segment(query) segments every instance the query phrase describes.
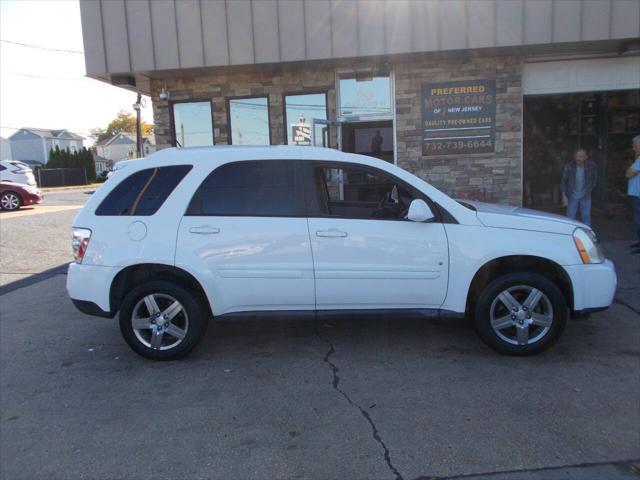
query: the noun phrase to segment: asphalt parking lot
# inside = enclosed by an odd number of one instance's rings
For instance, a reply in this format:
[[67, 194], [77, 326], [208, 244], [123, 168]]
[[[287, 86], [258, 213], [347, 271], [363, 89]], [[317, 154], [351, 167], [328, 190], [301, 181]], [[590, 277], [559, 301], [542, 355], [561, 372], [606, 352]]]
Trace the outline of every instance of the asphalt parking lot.
[[5, 285], [34, 275], [39, 276], [48, 271], [64, 265], [71, 260], [70, 242], [72, 221], [79, 210], [89, 197], [93, 189], [74, 189], [46, 192], [42, 204], [21, 209], [14, 212], [0, 212], [0, 285]]
[[[563, 337], [552, 350], [530, 359], [499, 356], [484, 346], [464, 321], [370, 319], [322, 321], [250, 320], [212, 322], [204, 342], [188, 357], [178, 362], [154, 363], [137, 356], [124, 344], [115, 321], [85, 316], [77, 312], [66, 297], [64, 267], [70, 256], [69, 228], [77, 209], [52, 210], [12, 217], [0, 215], [0, 463], [1, 479], [222, 478], [226, 479], [339, 478], [408, 479], [467, 476], [478, 479], [552, 479], [639, 478], [640, 443], [640, 260], [625, 255], [631, 229], [608, 228], [604, 248], [620, 267], [620, 291], [612, 308], [583, 322], [570, 322]], [[47, 194], [45, 206], [78, 207], [88, 198], [84, 190]]]

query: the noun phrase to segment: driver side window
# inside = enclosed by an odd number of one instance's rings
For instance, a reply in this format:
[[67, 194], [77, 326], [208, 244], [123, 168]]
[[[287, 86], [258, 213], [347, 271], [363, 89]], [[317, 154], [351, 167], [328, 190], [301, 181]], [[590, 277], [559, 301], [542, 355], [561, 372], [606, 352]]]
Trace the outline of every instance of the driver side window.
[[404, 219], [410, 203], [416, 196], [405, 187], [393, 181], [392, 177], [368, 168], [349, 167], [331, 168], [327, 166], [315, 166], [314, 175], [320, 208], [323, 215], [331, 217], [363, 219], [375, 219], [398, 220]]

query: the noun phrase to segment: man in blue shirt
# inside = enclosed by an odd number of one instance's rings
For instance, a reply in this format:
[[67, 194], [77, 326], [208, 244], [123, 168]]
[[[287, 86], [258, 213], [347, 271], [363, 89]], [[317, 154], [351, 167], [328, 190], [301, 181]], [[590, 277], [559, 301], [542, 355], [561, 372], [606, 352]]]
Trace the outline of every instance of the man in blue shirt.
[[631, 199], [633, 207], [634, 222], [637, 229], [637, 233], [639, 241], [631, 246], [634, 250], [632, 250], [632, 254], [640, 254], [640, 135], [638, 135], [633, 138], [632, 143], [635, 156], [635, 162], [626, 170], [626, 176], [628, 180], [628, 188], [627, 193]]
[[564, 168], [561, 183], [561, 191], [567, 197], [568, 203], [566, 215], [571, 218], [575, 219], [580, 209], [581, 219], [583, 223], [590, 225], [591, 219], [591, 194], [596, 185], [597, 177], [595, 163], [587, 160], [587, 153], [585, 149], [579, 148], [574, 155], [574, 161], [567, 162]]

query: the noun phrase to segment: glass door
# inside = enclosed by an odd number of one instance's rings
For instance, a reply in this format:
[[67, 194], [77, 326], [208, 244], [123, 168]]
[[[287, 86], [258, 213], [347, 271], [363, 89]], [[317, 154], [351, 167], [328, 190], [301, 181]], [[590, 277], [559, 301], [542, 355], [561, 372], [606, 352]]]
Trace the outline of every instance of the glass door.
[[317, 147], [332, 148], [342, 150], [342, 141], [341, 122], [329, 121], [324, 119], [314, 118], [312, 121], [312, 145]]

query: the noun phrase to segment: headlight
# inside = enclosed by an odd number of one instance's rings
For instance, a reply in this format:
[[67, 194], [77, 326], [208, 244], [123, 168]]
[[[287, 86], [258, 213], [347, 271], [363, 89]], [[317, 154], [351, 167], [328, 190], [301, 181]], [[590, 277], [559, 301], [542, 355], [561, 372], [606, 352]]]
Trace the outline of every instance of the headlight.
[[601, 248], [593, 231], [579, 227], [573, 232], [573, 239], [583, 263], [587, 264], [594, 263], [602, 263], [604, 260], [604, 256]]

